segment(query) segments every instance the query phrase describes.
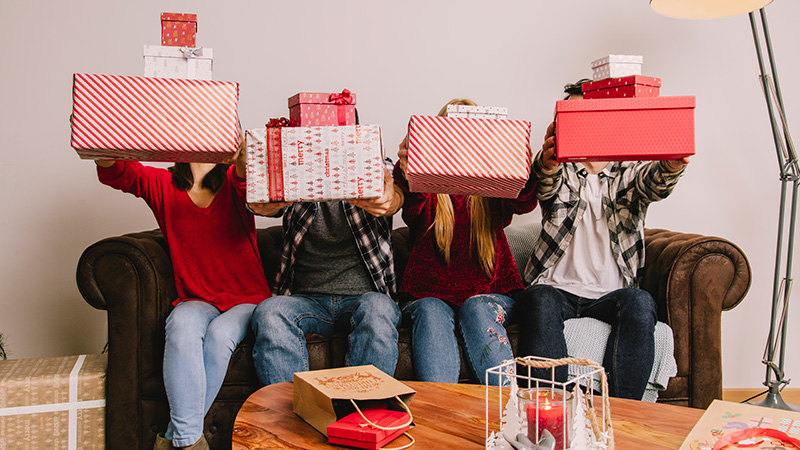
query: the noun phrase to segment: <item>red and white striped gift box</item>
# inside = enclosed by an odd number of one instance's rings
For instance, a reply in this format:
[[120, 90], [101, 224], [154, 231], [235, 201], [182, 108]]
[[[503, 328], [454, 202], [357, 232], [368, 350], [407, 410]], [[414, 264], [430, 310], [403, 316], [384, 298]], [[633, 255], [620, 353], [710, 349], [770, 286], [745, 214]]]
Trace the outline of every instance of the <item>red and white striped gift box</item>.
[[236, 153], [239, 143], [238, 104], [238, 84], [234, 82], [84, 74], [75, 74], [73, 87], [72, 146], [83, 159], [132, 159], [148, 161], [207, 162], [218, 163]]
[[380, 126], [374, 125], [356, 125], [352, 126], [312, 127], [270, 127], [246, 131], [247, 171], [247, 202], [308, 201], [320, 201], [367, 198], [379, 198], [383, 193], [383, 180], [384, 166]]
[[530, 169], [530, 150], [529, 143], [531, 126], [530, 122], [517, 120], [459, 118], [414, 115], [410, 118], [408, 136], [408, 157], [407, 178], [411, 192], [427, 192], [507, 198], [516, 198], [529, 179]]

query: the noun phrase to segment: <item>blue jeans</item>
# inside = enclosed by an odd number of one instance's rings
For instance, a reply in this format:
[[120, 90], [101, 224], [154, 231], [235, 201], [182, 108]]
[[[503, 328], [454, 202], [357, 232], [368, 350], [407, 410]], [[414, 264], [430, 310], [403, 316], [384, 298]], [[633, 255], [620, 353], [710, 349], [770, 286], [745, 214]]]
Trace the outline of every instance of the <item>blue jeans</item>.
[[[611, 325], [611, 332], [607, 342], [603, 365], [608, 374], [610, 394], [619, 397], [641, 400], [653, 367], [654, 355], [654, 331], [657, 319], [656, 303], [647, 291], [633, 288], [626, 288], [613, 291], [597, 299], [586, 299], [553, 287], [544, 285], [532, 285], [527, 288], [520, 301], [522, 311], [520, 319], [526, 326], [522, 328], [519, 346], [519, 355], [532, 355], [556, 359], [568, 356], [563, 329], [565, 320], [580, 317], [592, 317]], [[567, 366], [557, 367], [555, 373], [556, 381], [563, 382], [567, 380]], [[550, 378], [549, 369], [533, 371], [537, 378]]]
[[[513, 312], [514, 300], [507, 296], [495, 294], [487, 294], [470, 297], [459, 309], [440, 299], [431, 297], [422, 298], [409, 303], [403, 309], [404, 320], [412, 325], [412, 356], [417, 378], [422, 381], [447, 382], [453, 383], [458, 382], [461, 363], [456, 335], [456, 322], [469, 369], [478, 381], [482, 384], [486, 382], [485, 373], [487, 369], [513, 358], [505, 327]], [[490, 380], [490, 384], [497, 384], [496, 377]]]
[[255, 304], [239, 304], [222, 313], [211, 304], [201, 301], [183, 301], [176, 306], [166, 320], [166, 335], [163, 368], [164, 382], [170, 409], [170, 419], [165, 436], [176, 447], [190, 446], [199, 440], [203, 433], [204, 418], [222, 386], [231, 355], [248, 331]]
[[348, 347], [345, 362], [347, 366], [372, 364], [390, 376], [394, 374], [398, 357], [398, 326], [400, 319], [400, 312], [395, 300], [384, 294], [372, 291], [359, 296], [305, 295], [275, 296], [259, 304], [253, 315], [252, 325], [255, 336], [253, 355], [255, 368], [261, 383], [265, 385], [293, 380], [293, 373], [309, 370], [305, 334], [318, 334], [328, 338], [337, 331], [343, 330], [348, 332]]

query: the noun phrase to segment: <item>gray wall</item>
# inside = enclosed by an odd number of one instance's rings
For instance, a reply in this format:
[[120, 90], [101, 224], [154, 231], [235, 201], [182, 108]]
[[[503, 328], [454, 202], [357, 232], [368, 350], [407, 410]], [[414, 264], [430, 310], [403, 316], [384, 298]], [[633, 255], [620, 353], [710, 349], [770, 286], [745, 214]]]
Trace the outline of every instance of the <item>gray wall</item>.
[[[3, 0], [0, 4], [0, 39], [2, 50], [0, 129], [0, 193], [4, 210], [0, 222], [0, 328], [13, 358], [23, 358], [100, 352], [106, 340], [106, 315], [89, 307], [78, 294], [74, 279], [76, 262], [83, 249], [100, 238], [157, 226], [144, 202], [98, 184], [92, 162], [80, 160], [69, 146], [69, 116], [71, 108], [71, 75], [75, 72], [141, 75], [143, 44], [159, 44], [159, 12], [196, 12], [199, 17], [198, 44], [215, 49], [215, 78], [240, 82], [240, 115], [245, 128], [262, 126], [269, 118], [287, 114], [286, 98], [299, 91], [336, 91], [346, 87], [357, 93], [362, 121], [382, 125], [387, 154], [394, 156], [410, 114], [433, 113], [453, 97], [468, 97], [481, 104], [509, 107], [511, 117], [529, 120], [534, 124], [533, 145], [538, 148], [564, 83], [591, 75], [589, 61], [610, 53], [644, 55], [644, 74], [663, 78], [662, 95], [696, 95], [696, 155], [672, 198], [649, 209], [648, 226], [722, 236], [738, 244], [750, 258], [754, 273], [753, 284], [745, 303], [723, 316], [724, 387], [759, 387], [764, 374], [761, 362], [769, 317], [779, 190], [777, 166], [760, 86], [747, 16], [703, 21], [675, 20], [652, 13], [646, 0], [476, 1], [181, 1], [87, 1], [56, 2]], [[800, 93], [793, 77], [800, 69], [797, 55], [799, 2], [776, 0], [768, 10], [790, 120], [800, 117]], [[798, 343], [800, 304], [791, 309], [790, 341]], [[800, 376], [800, 361], [790, 355], [787, 361], [788, 375]], [[516, 220], [539, 220], [536, 212]], [[259, 218], [260, 227], [277, 222]]]

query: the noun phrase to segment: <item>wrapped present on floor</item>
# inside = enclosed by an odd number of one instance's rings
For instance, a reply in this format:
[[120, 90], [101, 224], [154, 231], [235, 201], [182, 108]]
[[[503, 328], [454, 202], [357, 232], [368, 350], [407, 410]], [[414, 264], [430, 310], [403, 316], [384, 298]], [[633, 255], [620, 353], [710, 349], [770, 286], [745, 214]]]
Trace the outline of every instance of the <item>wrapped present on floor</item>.
[[416, 115], [411, 117], [408, 130], [408, 157], [407, 178], [411, 192], [422, 192], [473, 195], [488, 197], [515, 198], [526, 184], [530, 173], [530, 122], [517, 120], [460, 118]]
[[[271, 126], [246, 131], [247, 171], [247, 202], [316, 201], [369, 198], [379, 198], [383, 193], [384, 166], [380, 127], [373, 125], [354, 125], [349, 126], [315, 127], [289, 127]], [[274, 121], [269, 125], [278, 125]]]
[[101, 354], [47, 358], [11, 360], [0, 361], [0, 449], [101, 450], [105, 448], [105, 380], [107, 364], [107, 355]]
[[151, 77], [195, 79], [203, 79], [208, 80], [212, 79], [213, 67], [213, 49], [201, 47], [197, 48], [149, 45], [144, 45], [143, 49], [144, 61], [144, 77]]
[[612, 54], [591, 62], [593, 73], [593, 80], [601, 80], [607, 78], [616, 78], [634, 75], [642, 75], [642, 69], [643, 57], [639, 55], [616, 55]]
[[625, 76], [627, 77], [611, 78], [585, 83], [582, 86], [583, 99], [606, 98], [647, 97], [658, 97], [661, 85], [661, 79], [659, 78], [637, 75]]
[[505, 107], [475, 106], [467, 105], [447, 105], [447, 111], [446, 116], [449, 117], [472, 118], [495, 119], [507, 119], [508, 109]]
[[289, 127], [301, 126], [305, 127], [312, 126], [333, 126], [356, 125], [357, 115], [355, 107], [356, 101], [356, 95], [345, 89], [340, 93], [311, 93], [305, 92], [296, 94], [288, 99], [289, 113]]
[[676, 96], [670, 97], [565, 100], [556, 102], [556, 155], [558, 161], [609, 161], [632, 160], [662, 160], [677, 159], [695, 154], [694, 129], [695, 96]]
[[165, 46], [192, 47], [196, 47], [197, 19], [197, 14], [169, 13], [161, 13], [161, 44]]
[[72, 146], [83, 159], [129, 159], [147, 161], [193, 162], [208, 162], [219, 163], [233, 156], [239, 147], [238, 98], [238, 84], [233, 82], [84, 74], [75, 74], [73, 87]]

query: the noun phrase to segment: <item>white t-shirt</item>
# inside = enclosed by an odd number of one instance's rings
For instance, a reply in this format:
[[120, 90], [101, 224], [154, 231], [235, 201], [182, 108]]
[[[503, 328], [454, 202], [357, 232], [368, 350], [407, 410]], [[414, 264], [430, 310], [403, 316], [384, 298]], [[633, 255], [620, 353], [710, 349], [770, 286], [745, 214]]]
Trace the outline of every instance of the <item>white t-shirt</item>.
[[588, 203], [587, 207], [579, 221], [571, 243], [557, 263], [543, 272], [538, 278], [537, 283], [553, 286], [581, 297], [595, 299], [624, 286], [624, 280], [611, 249], [609, 232], [603, 204], [600, 178], [598, 174], [588, 174], [586, 181], [586, 186], [581, 194]]

